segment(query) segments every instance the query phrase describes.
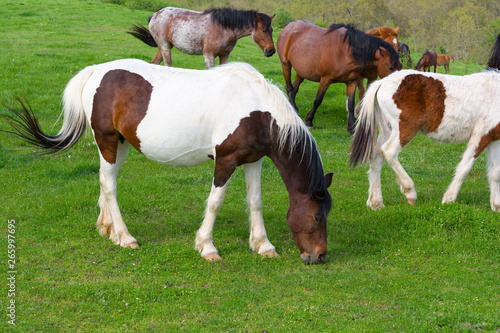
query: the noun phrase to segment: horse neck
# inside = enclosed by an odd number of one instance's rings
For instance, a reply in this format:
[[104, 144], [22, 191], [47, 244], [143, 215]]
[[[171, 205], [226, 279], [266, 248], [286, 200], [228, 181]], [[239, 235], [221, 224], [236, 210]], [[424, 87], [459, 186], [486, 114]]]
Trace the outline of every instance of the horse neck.
[[253, 33], [253, 27], [248, 28], [236, 29], [231, 30], [231, 34], [235, 35], [234, 36], [234, 39], [239, 39], [243, 37], [245, 37]]
[[315, 178], [311, 173], [317, 172], [319, 176], [323, 177], [322, 167], [318, 171], [318, 162], [321, 164], [319, 155], [314, 145], [307, 147], [302, 147], [308, 143], [302, 142], [294, 149], [290, 149], [288, 142], [282, 150], [275, 146], [268, 155], [276, 166], [285, 185], [289, 194], [290, 202], [298, 195], [309, 195], [312, 188], [311, 183]]

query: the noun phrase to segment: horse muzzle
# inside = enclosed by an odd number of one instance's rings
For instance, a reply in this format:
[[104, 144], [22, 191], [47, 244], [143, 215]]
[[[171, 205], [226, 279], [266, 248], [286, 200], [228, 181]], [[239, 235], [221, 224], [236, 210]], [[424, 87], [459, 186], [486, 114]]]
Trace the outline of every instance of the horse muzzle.
[[267, 57], [271, 57], [276, 51], [275, 52], [275, 48], [273, 48], [267, 49], [267, 47], [264, 51], [264, 55]]
[[316, 264], [324, 262], [326, 258], [326, 253], [309, 253], [303, 252], [300, 257], [304, 262], [306, 264]]

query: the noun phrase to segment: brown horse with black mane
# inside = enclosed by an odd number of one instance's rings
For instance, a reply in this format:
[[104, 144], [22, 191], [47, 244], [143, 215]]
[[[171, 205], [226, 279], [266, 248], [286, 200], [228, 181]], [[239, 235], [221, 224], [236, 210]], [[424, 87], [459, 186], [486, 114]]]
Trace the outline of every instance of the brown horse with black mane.
[[204, 55], [206, 66], [208, 68], [214, 67], [216, 57], [219, 57], [219, 64], [227, 63], [229, 57], [238, 39], [250, 35], [263, 51], [266, 57], [272, 56], [275, 52], [271, 23], [273, 17], [252, 10], [243, 11], [230, 8], [214, 9], [208, 9], [203, 12], [171, 7], [167, 7], [155, 13], [149, 18], [149, 30], [141, 25], [134, 25], [129, 33], [150, 46], [158, 47], [158, 52], [151, 62], [157, 64], [163, 60], [165, 65], [172, 66], [171, 51], [173, 47], [184, 53], [192, 55]]
[[[358, 81], [363, 78], [373, 81], [379, 77], [385, 77], [402, 67], [397, 52], [390, 44], [376, 37], [367, 34], [356, 29], [352, 25], [334, 24], [327, 29], [322, 28], [310, 22], [302, 21], [297, 21], [287, 24], [280, 34], [277, 41], [277, 49], [282, 66], [287, 91], [291, 104], [298, 110], [295, 100], [300, 84], [306, 79], [310, 81], [319, 82], [319, 86], [313, 107], [307, 115], [305, 120], [308, 127], [312, 128], [314, 115], [331, 83], [345, 83], [347, 87], [348, 103], [348, 132], [353, 133], [355, 125], [354, 109], [356, 88]], [[291, 68], [295, 69], [296, 74], [295, 81], [291, 83]]]
[[434, 66], [434, 73], [437, 73], [437, 55], [436, 51], [432, 50], [427, 50], [422, 56], [418, 62], [416, 68], [416, 70], [421, 70], [421, 68], [424, 72], [428, 72], [430, 71], [430, 67]]

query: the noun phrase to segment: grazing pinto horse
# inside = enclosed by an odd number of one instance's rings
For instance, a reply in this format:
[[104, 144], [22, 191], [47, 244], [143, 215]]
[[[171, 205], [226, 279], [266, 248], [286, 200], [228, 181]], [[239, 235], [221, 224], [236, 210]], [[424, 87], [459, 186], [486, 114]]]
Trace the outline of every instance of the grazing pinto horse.
[[[280, 34], [277, 41], [277, 49], [282, 66], [287, 91], [290, 101], [297, 111], [295, 100], [300, 85], [305, 79], [319, 83], [317, 94], [312, 108], [305, 118], [306, 124], [309, 128], [313, 127], [314, 114], [321, 103], [328, 87], [333, 83], [345, 83], [347, 87], [349, 117], [348, 118], [348, 129], [352, 134], [355, 125], [354, 110], [356, 85], [359, 79], [368, 78], [369, 82], [376, 80], [378, 76], [384, 77], [397, 70], [401, 69], [398, 54], [390, 44], [378, 38], [364, 33], [349, 25], [333, 24], [327, 30], [307, 21], [297, 21], [287, 24]], [[291, 71], [293, 67], [297, 75], [292, 86], [291, 79]]]
[[444, 66], [445, 70], [445, 73], [448, 74], [450, 73], [449, 68], [449, 63], [454, 61], [454, 59], [452, 56], [444, 54], [440, 55], [437, 55], [437, 66]]
[[139, 25], [134, 25], [130, 34], [136, 37], [148, 45], [158, 48], [158, 52], [151, 62], [159, 65], [163, 59], [165, 65], [172, 66], [171, 51], [173, 47], [184, 53], [192, 55], [204, 55], [206, 68], [214, 67], [216, 57], [219, 57], [219, 64], [227, 63], [230, 55], [238, 39], [250, 35], [263, 51], [266, 57], [272, 56], [276, 51], [273, 43], [271, 22], [273, 17], [254, 11], [242, 11], [229, 8], [217, 9], [209, 9], [202, 12], [198, 12], [180, 8], [168, 7], [153, 14], [149, 20], [149, 29]]
[[[500, 213], [500, 94], [500, 38], [499, 34], [488, 65], [491, 69], [484, 72], [463, 76], [457, 76], [429, 73], [423, 73], [410, 70], [401, 71], [372, 84], [367, 91], [363, 100], [354, 138], [351, 148], [350, 164], [354, 166], [370, 161], [368, 206], [374, 209], [383, 207], [381, 184], [381, 170], [385, 159], [390, 167], [395, 172], [397, 181], [408, 202], [413, 205], [417, 198], [414, 183], [398, 161], [398, 153], [420, 132], [437, 142], [446, 143], [468, 142], [466, 150], [456, 170], [454, 178], [443, 197], [442, 203], [454, 202], [462, 184], [478, 156], [486, 149], [488, 153], [488, 176], [490, 187], [490, 202], [492, 210]], [[376, 137], [377, 127], [380, 132], [378, 141]]]
[[276, 256], [275, 248], [267, 238], [262, 215], [260, 176], [263, 157], [268, 155], [277, 167], [289, 193], [290, 204], [287, 221], [305, 263], [316, 263], [325, 260], [327, 248], [326, 224], [332, 200], [326, 188], [331, 184], [332, 174], [324, 176], [322, 163], [315, 141], [282, 92], [249, 65], [236, 63], [201, 71], [155, 66], [139, 60], [125, 59], [88, 67], [84, 69], [70, 81], [64, 92], [64, 123], [57, 136], [48, 136], [42, 132], [32, 111], [24, 107], [8, 120], [22, 138], [46, 150], [55, 152], [70, 149], [84, 132], [88, 121], [99, 149], [101, 193], [99, 203], [101, 210], [97, 225], [101, 235], [110, 234], [110, 239], [123, 247], [138, 247], [136, 239], [129, 233], [121, 216], [116, 197], [117, 175], [131, 145], [148, 158], [160, 163], [175, 166], [192, 166], [211, 160], [215, 161], [213, 184], [206, 208], [205, 217], [196, 237], [196, 247], [205, 259], [220, 259], [212, 242], [212, 233], [216, 216], [221, 206], [230, 178], [237, 166], [244, 164], [250, 215], [250, 247], [260, 255]]
[[429, 72], [431, 66], [434, 66], [434, 73], [437, 73], [437, 55], [436, 51], [432, 50], [427, 50], [422, 56], [419, 60], [415, 69], [417, 70], [421, 70], [421, 69], [425, 72]]

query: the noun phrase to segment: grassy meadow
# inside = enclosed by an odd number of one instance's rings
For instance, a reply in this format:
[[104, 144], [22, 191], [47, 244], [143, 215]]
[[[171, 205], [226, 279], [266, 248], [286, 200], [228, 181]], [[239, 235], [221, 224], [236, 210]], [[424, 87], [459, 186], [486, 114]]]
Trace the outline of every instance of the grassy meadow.
[[[125, 222], [140, 246], [139, 250], [123, 249], [98, 234], [95, 225], [99, 212], [98, 154], [90, 132], [68, 153], [38, 158], [31, 149], [6, 133], [0, 133], [0, 255], [3, 262], [0, 327], [1, 332], [260, 332], [432, 332], [500, 332], [500, 214], [491, 212], [484, 154], [480, 157], [466, 180], [455, 204], [441, 205], [441, 201], [466, 145], [439, 145], [419, 136], [401, 153], [400, 160], [415, 183], [419, 195], [416, 206], [408, 206], [387, 166], [382, 175], [385, 209], [373, 212], [366, 207], [368, 184], [367, 167], [352, 169], [347, 165], [351, 138], [346, 129], [345, 84], [332, 85], [316, 115], [313, 133], [319, 146], [326, 172], [334, 172], [334, 181], [330, 189], [333, 203], [328, 226], [328, 257], [323, 265], [305, 266], [285, 221], [289, 197], [273, 162], [265, 158], [262, 175], [263, 211], [268, 235], [281, 257], [261, 258], [249, 249], [245, 182], [242, 168], [236, 170], [214, 228], [214, 243], [224, 260], [217, 262], [205, 262], [194, 248], [195, 233], [200, 224], [212, 181], [213, 163], [190, 168], [176, 168], [158, 165], [131, 149], [118, 179], [118, 199]], [[62, 91], [70, 78], [86, 66], [122, 58], [137, 58], [150, 61], [156, 50], [125, 33], [132, 23], [145, 23], [152, 13], [89, 0], [8, 0], [0, 3], [0, 104], [15, 105], [14, 93], [26, 97], [38, 115], [42, 127], [51, 134], [58, 133]], [[229, 60], [248, 62], [283, 89], [284, 85], [278, 56], [267, 58], [249, 36], [239, 41]], [[311, 108], [318, 84], [305, 81], [296, 99], [302, 116]], [[173, 66], [204, 69], [203, 57], [173, 53]], [[483, 65], [451, 63], [451, 74], [463, 75], [483, 70]], [[8, 236], [15, 235], [15, 264], [9, 268]], [[15, 326], [8, 322], [11, 301], [15, 301]], [[15, 271], [15, 288], [10, 283], [11, 271]], [[0, 131], [10, 128], [0, 120]], [[412, 55], [415, 65], [419, 55]]]

